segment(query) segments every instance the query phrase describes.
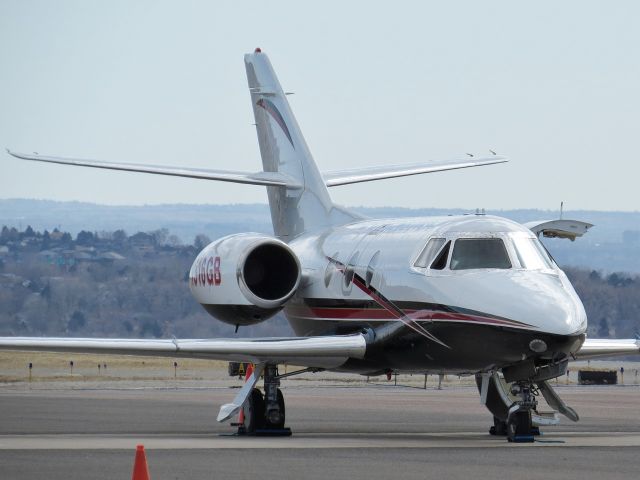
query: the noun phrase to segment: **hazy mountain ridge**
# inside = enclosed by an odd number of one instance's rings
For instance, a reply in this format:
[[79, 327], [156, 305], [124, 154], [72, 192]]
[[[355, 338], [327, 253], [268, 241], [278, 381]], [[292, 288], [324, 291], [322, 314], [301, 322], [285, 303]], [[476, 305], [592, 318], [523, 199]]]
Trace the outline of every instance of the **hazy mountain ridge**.
[[[10, 199], [0, 201], [0, 226], [5, 225], [22, 230], [29, 225], [34, 229], [42, 231], [57, 228], [75, 235], [82, 230], [96, 232], [122, 230], [131, 233], [142, 231], [147, 232], [165, 228], [184, 243], [191, 243], [197, 234], [204, 234], [213, 239], [233, 233], [248, 231], [272, 233], [269, 210], [267, 204], [242, 204], [220, 205], [198, 204], [179, 204], [128, 206], [114, 206], [77, 202], [59, 202], [46, 200]], [[563, 240], [545, 240], [547, 246], [560, 264], [606, 271], [640, 272], [640, 212], [565, 211], [563, 217], [586, 221], [595, 224], [588, 234], [574, 242]], [[373, 218], [421, 216], [475, 213], [475, 209], [413, 209], [397, 207], [351, 207], [357, 212]], [[528, 209], [490, 211], [485, 213], [502, 216], [521, 222], [559, 218], [559, 211]]]

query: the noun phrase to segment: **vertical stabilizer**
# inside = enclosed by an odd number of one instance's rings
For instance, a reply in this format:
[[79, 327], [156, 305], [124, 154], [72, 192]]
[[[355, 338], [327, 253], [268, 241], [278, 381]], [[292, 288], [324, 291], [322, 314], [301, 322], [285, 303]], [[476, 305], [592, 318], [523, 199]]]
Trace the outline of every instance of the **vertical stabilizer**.
[[286, 241], [312, 229], [346, 222], [352, 218], [348, 214], [334, 206], [331, 200], [324, 181], [314, 161], [267, 55], [256, 49], [255, 53], [245, 55], [245, 63], [264, 172], [280, 172], [291, 177], [304, 186], [300, 190], [283, 187], [267, 187], [274, 231], [276, 235]]

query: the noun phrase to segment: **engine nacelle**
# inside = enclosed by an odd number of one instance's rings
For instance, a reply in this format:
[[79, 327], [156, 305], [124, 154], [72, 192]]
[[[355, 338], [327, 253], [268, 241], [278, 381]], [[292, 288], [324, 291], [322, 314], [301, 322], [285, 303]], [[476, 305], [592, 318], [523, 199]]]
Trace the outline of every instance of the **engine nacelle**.
[[244, 233], [227, 236], [213, 242], [200, 252], [191, 268], [189, 278], [190, 290], [198, 302], [213, 316], [222, 321], [235, 325], [250, 325], [264, 321], [278, 312], [295, 292], [300, 282], [301, 270], [298, 258], [288, 245], [278, 239], [258, 233]]

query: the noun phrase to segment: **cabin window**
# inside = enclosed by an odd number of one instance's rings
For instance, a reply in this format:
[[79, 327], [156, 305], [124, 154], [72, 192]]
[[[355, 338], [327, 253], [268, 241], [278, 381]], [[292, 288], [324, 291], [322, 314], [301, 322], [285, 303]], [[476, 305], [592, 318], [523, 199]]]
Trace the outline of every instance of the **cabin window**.
[[549, 269], [553, 268], [553, 264], [551, 259], [539, 240], [535, 238], [524, 238], [514, 238], [513, 240], [516, 252], [520, 263], [522, 267], [530, 270]]
[[496, 238], [482, 238], [480, 239], [459, 239], [455, 242], [450, 265], [451, 270], [480, 269], [507, 269], [511, 268], [511, 263], [502, 239]]
[[429, 265], [445, 242], [445, 238], [431, 238], [420, 254], [416, 261], [414, 265], [416, 267], [425, 268]]
[[448, 241], [437, 256], [431, 265], [431, 269], [438, 270], [443, 270], [446, 266], [450, 248], [451, 242], [452, 241]]

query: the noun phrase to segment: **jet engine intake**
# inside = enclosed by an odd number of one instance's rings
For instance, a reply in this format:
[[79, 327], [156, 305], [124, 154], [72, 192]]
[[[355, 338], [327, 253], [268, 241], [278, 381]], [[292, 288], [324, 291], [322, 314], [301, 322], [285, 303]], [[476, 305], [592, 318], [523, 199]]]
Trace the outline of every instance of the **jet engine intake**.
[[258, 233], [247, 233], [227, 236], [213, 242], [201, 251], [191, 267], [189, 278], [190, 289], [195, 298], [211, 315], [224, 322], [236, 325], [250, 325], [264, 321], [278, 312], [295, 292], [300, 282], [301, 270], [298, 258], [288, 245], [278, 239]]

